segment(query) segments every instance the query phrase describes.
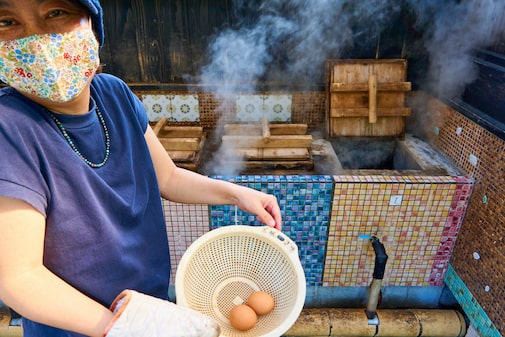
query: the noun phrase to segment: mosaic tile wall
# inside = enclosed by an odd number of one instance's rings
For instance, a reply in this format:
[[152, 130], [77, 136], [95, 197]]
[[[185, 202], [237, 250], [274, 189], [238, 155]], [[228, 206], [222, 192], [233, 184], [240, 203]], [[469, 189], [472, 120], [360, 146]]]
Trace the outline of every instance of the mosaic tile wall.
[[466, 313], [473, 327], [479, 334], [479, 336], [486, 337], [500, 337], [502, 336], [490, 319], [483, 307], [479, 303], [451, 265], [450, 264], [445, 276], [445, 281], [446, 283], [458, 302], [461, 303], [463, 311]]
[[[384, 243], [389, 257], [384, 280], [384, 285], [401, 286], [441, 286], [472, 188], [472, 180], [462, 177], [339, 176], [239, 176], [233, 178], [215, 177], [277, 195], [284, 218], [283, 231], [298, 245], [300, 257], [308, 286], [366, 286], [370, 284], [373, 269], [374, 253], [369, 241], [357, 239], [359, 234], [375, 235]], [[171, 244], [172, 261], [175, 275], [177, 263], [187, 247], [198, 237], [210, 229], [236, 224], [261, 225], [254, 216], [231, 206], [203, 206], [170, 204], [166, 200], [167, 228]], [[400, 205], [389, 205], [393, 201]]]
[[175, 284], [175, 277], [176, 267], [188, 247], [198, 238], [207, 232], [210, 228], [209, 215], [209, 209], [208, 205], [192, 205], [175, 203], [167, 200], [162, 200], [163, 202], [167, 232], [170, 244], [170, 255], [172, 268], [171, 275], [170, 284]]
[[373, 272], [375, 256], [370, 240], [359, 239], [358, 235], [374, 235], [385, 245], [388, 258], [383, 284], [394, 286], [437, 286], [443, 284], [443, 277], [448, 264], [472, 189], [472, 181], [461, 177], [457, 179], [447, 176], [335, 176], [335, 191], [333, 199], [323, 282], [324, 286], [369, 286]]
[[[473, 324], [482, 336], [495, 336], [484, 331], [479, 331], [479, 327], [486, 327], [493, 323], [487, 321], [488, 316], [502, 335], [505, 335], [505, 189], [505, 142], [456, 111], [436, 100], [432, 100], [428, 110], [432, 113], [441, 116], [434, 128], [433, 143], [450, 157], [475, 180], [474, 190], [450, 264], [457, 278], [449, 278], [446, 282], [450, 287], [458, 289], [458, 299], [471, 319]], [[486, 312], [487, 318], [480, 315], [480, 308]], [[462, 279], [455, 285], [451, 284], [452, 280]], [[458, 288], [460, 283], [464, 285], [463, 289]]]
[[[322, 286], [322, 277], [330, 213], [331, 202], [333, 190], [333, 179], [329, 176], [241, 176], [228, 179], [221, 177], [220, 178], [276, 195], [283, 215], [283, 232], [297, 244], [301, 261], [305, 273], [307, 285]], [[212, 228], [224, 226], [237, 223], [241, 224], [260, 225], [254, 216], [228, 206], [212, 206], [210, 211]]]
[[[333, 195], [333, 179], [329, 176], [240, 176], [235, 178], [213, 177], [217, 179], [223, 179], [276, 195], [283, 214], [283, 232], [298, 244], [300, 257], [306, 276], [306, 282], [311, 285], [322, 285], [322, 278], [332, 195]], [[234, 224], [261, 225], [254, 216], [244, 212], [235, 207], [225, 206], [187, 205], [174, 203], [164, 200], [164, 206], [167, 224], [167, 231], [171, 247], [170, 248], [172, 267], [171, 284], [175, 281], [176, 266], [187, 248], [196, 239], [211, 229]]]

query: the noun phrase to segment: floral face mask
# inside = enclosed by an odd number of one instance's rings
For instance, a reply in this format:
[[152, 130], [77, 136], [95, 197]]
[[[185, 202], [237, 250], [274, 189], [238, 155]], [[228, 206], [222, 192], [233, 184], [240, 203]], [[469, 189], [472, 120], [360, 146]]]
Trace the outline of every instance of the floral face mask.
[[70, 101], [80, 94], [90, 79], [94, 75], [99, 64], [99, 46], [91, 27], [60, 34], [37, 34], [17, 39], [0, 42], [0, 80], [20, 91], [59, 103]]

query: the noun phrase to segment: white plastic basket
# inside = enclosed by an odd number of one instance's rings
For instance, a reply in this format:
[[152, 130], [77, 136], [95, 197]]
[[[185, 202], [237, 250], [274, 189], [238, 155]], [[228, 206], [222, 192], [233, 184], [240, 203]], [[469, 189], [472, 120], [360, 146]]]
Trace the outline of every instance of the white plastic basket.
[[[230, 225], [210, 231], [193, 242], [184, 254], [177, 268], [175, 287], [177, 304], [191, 308], [212, 317], [221, 325], [221, 337], [278, 337], [285, 333], [295, 322], [303, 308], [306, 292], [305, 275], [298, 256], [298, 249], [295, 243], [282, 232], [267, 226], [257, 227], [238, 225]], [[252, 328], [245, 331], [236, 330], [230, 324], [228, 318], [229, 312], [234, 306], [245, 302], [251, 293], [257, 291], [265, 291], [274, 298], [275, 306], [273, 311], [265, 315], [258, 316], [258, 323]]]

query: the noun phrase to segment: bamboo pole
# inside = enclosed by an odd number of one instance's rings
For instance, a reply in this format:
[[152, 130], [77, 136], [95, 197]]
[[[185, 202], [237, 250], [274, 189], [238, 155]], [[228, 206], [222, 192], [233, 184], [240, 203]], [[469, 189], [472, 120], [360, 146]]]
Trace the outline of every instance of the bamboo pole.
[[23, 332], [22, 327], [18, 326], [9, 326], [5, 327], [0, 327], [0, 337], [21, 337], [23, 336]]
[[333, 308], [315, 308], [313, 309], [304, 309], [295, 323], [284, 335], [288, 337], [314, 337], [318, 336], [333, 337], [341, 336], [352, 337], [426, 337], [463, 337], [466, 333], [466, 323], [462, 314], [455, 310], [425, 309], [377, 309], [378, 325], [370, 324], [364, 309], [356, 308], [349, 309]]

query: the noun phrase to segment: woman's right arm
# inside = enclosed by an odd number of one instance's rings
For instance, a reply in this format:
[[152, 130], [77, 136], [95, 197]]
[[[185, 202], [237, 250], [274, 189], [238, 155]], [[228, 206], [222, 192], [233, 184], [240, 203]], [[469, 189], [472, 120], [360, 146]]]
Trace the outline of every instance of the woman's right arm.
[[101, 337], [107, 325], [111, 320], [113, 316], [111, 311], [78, 291], [51, 272], [43, 264], [45, 221], [44, 216], [26, 202], [16, 199], [4, 197], [0, 197], [0, 298], [3, 302], [23, 316], [37, 322], [90, 336]]

